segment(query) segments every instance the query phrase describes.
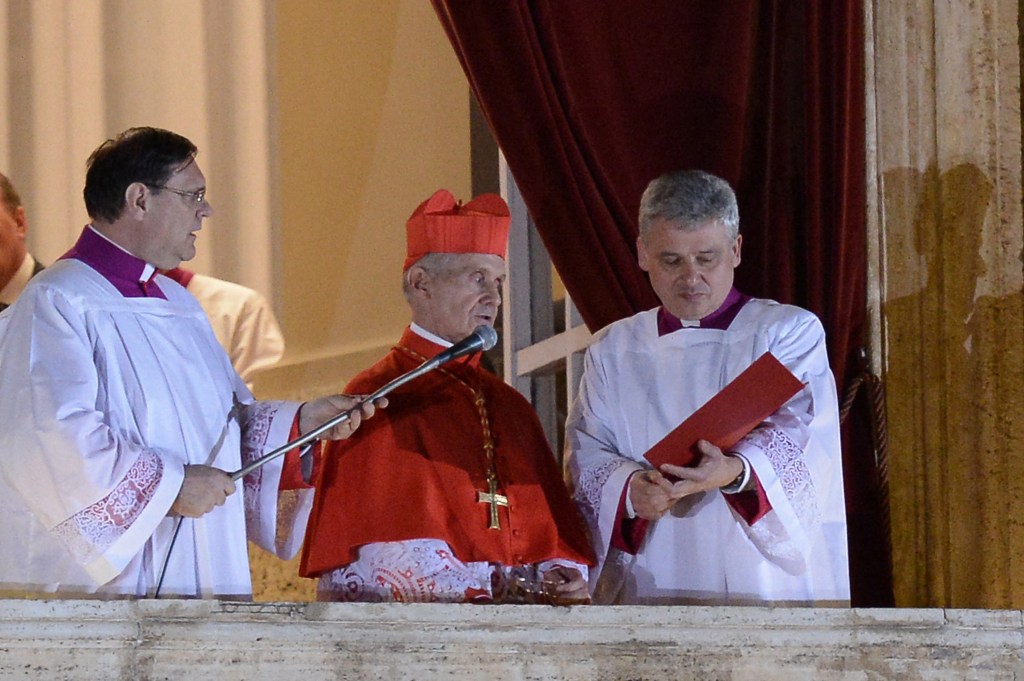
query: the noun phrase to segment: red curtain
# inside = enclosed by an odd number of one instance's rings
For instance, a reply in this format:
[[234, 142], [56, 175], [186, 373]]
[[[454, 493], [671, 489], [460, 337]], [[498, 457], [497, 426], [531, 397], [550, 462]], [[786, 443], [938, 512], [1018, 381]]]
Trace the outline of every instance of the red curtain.
[[[591, 330], [658, 304], [644, 274], [636, 264], [637, 211], [642, 190], [651, 179], [668, 170], [697, 167], [724, 177], [737, 189], [744, 240], [743, 262], [737, 271], [737, 287], [750, 294], [797, 304], [816, 312], [825, 324], [832, 366], [840, 389], [859, 371], [865, 313], [865, 191], [862, 3], [858, 0], [815, 2], [728, 0], [715, 2], [667, 0], [504, 0], [500, 2], [432, 1], [564, 284]], [[873, 482], [847, 463], [848, 506], [855, 516]], [[857, 585], [862, 569], [852, 560], [855, 596], [886, 585]], [[846, 456], [859, 462], [866, 455], [848, 450]], [[860, 604], [877, 603], [876, 596], [866, 596]]]

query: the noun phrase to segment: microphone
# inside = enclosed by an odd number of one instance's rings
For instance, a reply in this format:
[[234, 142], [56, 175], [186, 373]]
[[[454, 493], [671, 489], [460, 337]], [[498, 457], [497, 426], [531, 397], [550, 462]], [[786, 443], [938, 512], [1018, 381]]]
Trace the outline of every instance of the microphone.
[[[488, 325], [480, 325], [468, 336], [449, 348], [426, 360], [417, 367], [402, 375], [397, 377], [361, 400], [353, 407], [339, 414], [305, 434], [257, 459], [230, 474], [232, 481], [236, 481], [274, 459], [297, 447], [311, 443], [318, 435], [351, 418], [352, 414], [366, 404], [381, 398], [402, 385], [454, 359], [479, 351], [486, 351], [494, 347], [497, 341], [497, 333], [494, 328]], [[310, 444], [300, 452], [300, 457], [305, 457], [312, 445]]]
[[416, 371], [423, 370], [424, 373], [455, 359], [479, 351], [487, 351], [494, 347], [497, 341], [497, 331], [489, 325], [479, 325], [471, 334], [449, 348], [439, 353], [422, 364]]

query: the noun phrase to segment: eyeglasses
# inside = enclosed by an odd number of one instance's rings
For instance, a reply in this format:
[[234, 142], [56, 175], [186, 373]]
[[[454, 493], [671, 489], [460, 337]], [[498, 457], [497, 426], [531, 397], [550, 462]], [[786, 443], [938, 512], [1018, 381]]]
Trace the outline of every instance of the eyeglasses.
[[175, 188], [164, 185], [146, 185], [152, 188], [165, 190], [183, 196], [193, 198], [197, 204], [203, 202], [205, 198], [206, 192], [206, 188], [195, 191], [188, 191]]

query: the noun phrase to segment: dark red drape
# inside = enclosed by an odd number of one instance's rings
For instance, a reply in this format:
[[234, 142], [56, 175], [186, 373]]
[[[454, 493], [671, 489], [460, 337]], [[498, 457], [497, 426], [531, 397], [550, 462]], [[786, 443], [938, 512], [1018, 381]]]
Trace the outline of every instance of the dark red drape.
[[[727, 0], [717, 2], [666, 0], [504, 0], [500, 2], [432, 1], [555, 265], [588, 326], [593, 330], [658, 303], [636, 261], [637, 211], [642, 190], [653, 177], [670, 170], [699, 167], [726, 178], [737, 189], [744, 240], [743, 262], [737, 272], [737, 286], [750, 294], [798, 304], [819, 314], [826, 328], [832, 365], [840, 390], [861, 367], [854, 359], [862, 346], [865, 311], [865, 232], [863, 42], [861, 1], [814, 2]], [[848, 506], [856, 507], [861, 481], [848, 465]]]

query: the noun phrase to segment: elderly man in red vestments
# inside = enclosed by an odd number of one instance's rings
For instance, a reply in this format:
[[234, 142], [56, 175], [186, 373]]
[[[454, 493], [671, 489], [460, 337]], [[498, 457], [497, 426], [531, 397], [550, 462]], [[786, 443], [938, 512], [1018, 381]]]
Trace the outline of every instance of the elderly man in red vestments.
[[[433, 602], [530, 602], [571, 603], [588, 601], [587, 571], [595, 561], [589, 542], [538, 420], [529, 403], [512, 388], [479, 367], [480, 353], [448, 363], [392, 392], [388, 411], [362, 426], [357, 437], [324, 452], [302, 558], [301, 575], [319, 578], [319, 600]], [[417, 208], [407, 223], [408, 249], [403, 284], [413, 320], [391, 352], [348, 384], [347, 393], [370, 393], [469, 335], [481, 324], [494, 324], [506, 271], [504, 259], [510, 216], [504, 200], [490, 193], [460, 206], [449, 192], [441, 189]]]

